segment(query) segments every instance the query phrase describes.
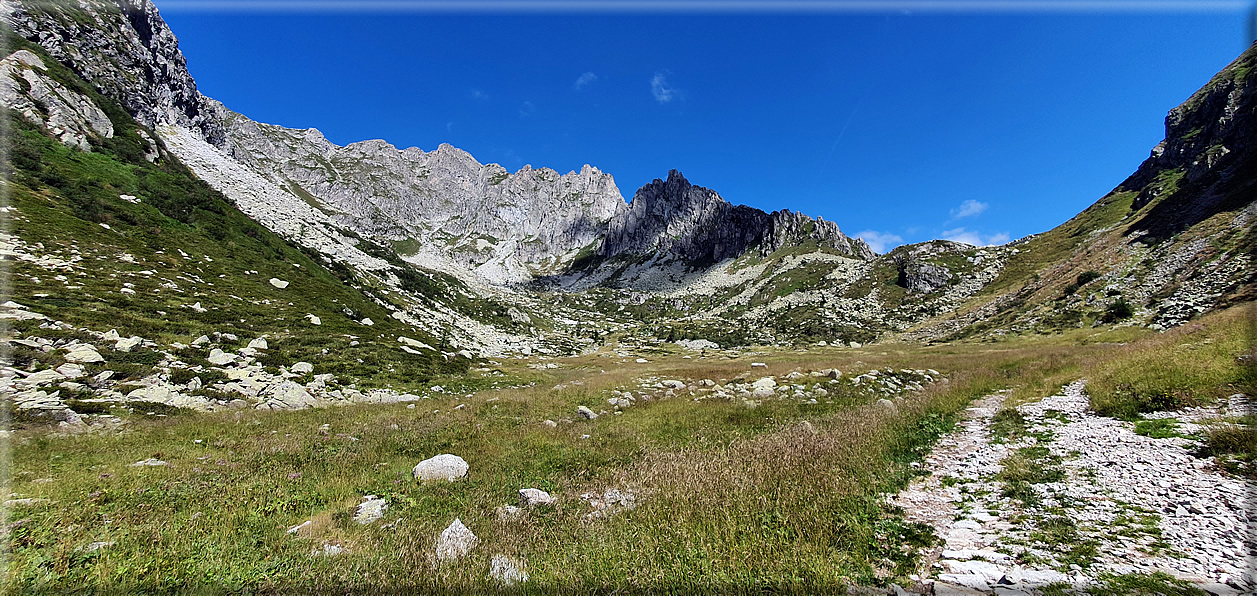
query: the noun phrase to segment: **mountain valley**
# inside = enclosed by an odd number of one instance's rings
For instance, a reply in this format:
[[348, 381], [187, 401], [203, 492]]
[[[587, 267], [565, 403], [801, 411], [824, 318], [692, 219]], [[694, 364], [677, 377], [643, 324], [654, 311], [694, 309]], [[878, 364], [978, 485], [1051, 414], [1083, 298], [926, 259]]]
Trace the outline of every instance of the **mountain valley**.
[[[1084, 211], [1056, 228], [994, 247], [933, 240], [878, 253], [825, 218], [735, 205], [674, 169], [625, 198], [612, 175], [589, 165], [565, 174], [528, 165], [513, 173], [445, 143], [430, 152], [371, 139], [339, 147], [319, 133], [256, 122], [199, 93], [171, 30], [149, 0], [83, 0], [77, 3], [5, 2], [0, 87], [7, 143], [0, 253], [4, 269], [4, 368], [0, 389], [7, 418], [6, 584], [16, 592], [320, 591], [447, 590], [727, 592], [1241, 594], [1256, 589], [1254, 519], [1238, 499], [1207, 500], [1210, 489], [1139, 478], [1164, 490], [1145, 503], [1105, 483], [1113, 503], [1084, 505], [1079, 487], [1115, 465], [1081, 457], [1106, 440], [1093, 426], [1124, 437], [1132, 456], [1228, 494], [1254, 490], [1253, 416], [1257, 162], [1256, 44], [1166, 116], [1166, 137], [1132, 175]], [[420, 468], [448, 454], [463, 464], [448, 480], [428, 480]], [[1130, 530], [1129, 556], [1109, 555], [1105, 532]], [[913, 511], [908, 498], [943, 499], [936, 512]], [[1076, 511], [1097, 517], [1061, 528]]]

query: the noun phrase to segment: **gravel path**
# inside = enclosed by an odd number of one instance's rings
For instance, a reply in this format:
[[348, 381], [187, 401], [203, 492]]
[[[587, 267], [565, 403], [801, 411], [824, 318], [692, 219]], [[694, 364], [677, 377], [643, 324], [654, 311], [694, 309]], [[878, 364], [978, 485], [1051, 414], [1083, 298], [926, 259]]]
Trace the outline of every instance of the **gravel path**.
[[[1163, 573], [1191, 582], [1211, 594], [1257, 594], [1253, 553], [1257, 551], [1257, 515], [1250, 515], [1255, 485], [1219, 470], [1212, 460], [1192, 456], [1197, 440], [1179, 437], [1156, 439], [1134, 433], [1134, 424], [1090, 414], [1082, 380], [1068, 385], [1061, 393], [1018, 408], [1025, 421], [1024, 433], [993, 439], [989, 428], [1005, 397], [999, 393], [976, 401], [957, 430], [942, 439], [925, 463], [933, 475], [919, 479], [890, 501], [904, 508], [908, 520], [930, 524], [946, 544], [929, 552], [919, 578], [939, 593], [1038, 594], [1044, 585], [1094, 586], [1110, 575]], [[1218, 407], [1176, 413], [1187, 432], [1200, 428], [1195, 423], [1219, 415]], [[1232, 416], [1245, 405], [1234, 399], [1224, 409]], [[1011, 485], [1009, 475], [1024, 471], [1027, 482]]]

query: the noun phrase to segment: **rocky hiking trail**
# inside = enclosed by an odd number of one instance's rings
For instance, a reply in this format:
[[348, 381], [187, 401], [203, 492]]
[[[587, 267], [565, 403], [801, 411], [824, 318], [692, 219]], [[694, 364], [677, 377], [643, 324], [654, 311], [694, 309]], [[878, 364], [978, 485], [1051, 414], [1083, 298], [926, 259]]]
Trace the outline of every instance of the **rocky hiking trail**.
[[1257, 519], [1249, 514], [1255, 484], [1220, 470], [1213, 460], [1192, 455], [1198, 442], [1189, 435], [1216, 418], [1246, 413], [1251, 406], [1241, 394], [1221, 406], [1177, 411], [1181, 435], [1158, 439], [1135, 433], [1135, 424], [1091, 414], [1084, 381], [1077, 381], [1041, 401], [1001, 410], [1006, 394], [996, 393], [974, 403], [954, 432], [942, 438], [925, 463], [930, 473], [889, 500], [904, 509], [907, 520], [930, 525], [943, 543], [924, 555], [916, 580], [940, 594], [1037, 594], [1104, 589], [1106, 582], [1127, 574], [1154, 575], [1168, 582], [1184, 582], [1211, 595], [1257, 594], [1254, 556]]

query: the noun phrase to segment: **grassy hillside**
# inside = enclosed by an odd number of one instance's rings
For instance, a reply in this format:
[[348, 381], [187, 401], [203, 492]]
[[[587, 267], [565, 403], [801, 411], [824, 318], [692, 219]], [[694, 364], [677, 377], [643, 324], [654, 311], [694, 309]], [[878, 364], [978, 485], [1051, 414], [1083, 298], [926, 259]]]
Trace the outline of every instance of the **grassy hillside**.
[[[409, 387], [439, 375], [466, 371], [467, 359], [448, 360], [435, 351], [413, 354], [396, 349], [398, 334], [439, 347], [441, 330], [410, 328], [393, 319], [378, 295], [374, 299], [342, 280], [355, 281], [352, 272], [338, 270], [335, 275], [306, 253], [249, 219], [165, 152], [153, 163], [145, 159], [153, 131], [145, 131], [110, 100], [102, 96], [43, 54], [51, 77], [92, 99], [108, 113], [116, 132], [112, 139], [93, 139], [92, 152], [74, 150], [48, 137], [46, 131], [6, 111], [11, 154], [8, 171], [9, 226], [18, 256], [5, 261], [13, 301], [74, 329], [47, 329], [39, 320], [13, 322], [7, 331], [11, 336], [95, 340], [81, 331], [116, 331], [123, 337], [134, 335], [161, 345], [186, 344], [203, 333], [217, 340], [227, 333], [239, 338], [220, 342], [224, 348], [238, 347], [264, 334], [272, 346], [261, 360], [267, 367], [317, 360], [346, 383]], [[137, 354], [109, 354], [107, 365], [131, 363], [129, 379], [145, 375], [161, 357], [142, 350]], [[57, 354], [32, 354], [20, 347], [13, 357], [20, 368], [58, 366]], [[12, 44], [42, 54], [39, 48], [11, 38]], [[269, 283], [272, 277], [289, 283], [283, 290]], [[312, 325], [309, 315], [319, 318], [321, 325]]]

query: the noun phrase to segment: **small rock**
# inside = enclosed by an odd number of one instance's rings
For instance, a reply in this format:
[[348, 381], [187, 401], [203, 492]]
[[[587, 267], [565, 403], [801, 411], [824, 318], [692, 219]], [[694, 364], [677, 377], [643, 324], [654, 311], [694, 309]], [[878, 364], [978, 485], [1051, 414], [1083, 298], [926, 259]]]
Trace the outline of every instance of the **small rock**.
[[589, 420], [597, 419], [598, 415], [589, 408], [583, 405], [578, 407], [578, 413], [583, 417]]
[[135, 347], [142, 343], [143, 339], [133, 335], [132, 337], [120, 339], [115, 344], [114, 349], [121, 352], [130, 352]]
[[518, 507], [511, 505], [503, 505], [495, 509], [495, 514], [499, 520], [504, 522], [514, 520], [521, 514], [522, 510]]
[[308, 527], [311, 527], [313, 523], [312, 520], [307, 520], [301, 523], [286, 530], [286, 534], [295, 534]]
[[84, 369], [81, 365], [70, 363], [66, 363], [56, 368], [55, 371], [66, 378], [71, 379], [75, 379], [84, 376]]
[[220, 349], [214, 348], [210, 353], [207, 359], [210, 363], [218, 366], [222, 366], [233, 362], [236, 358], [236, 354], [227, 353]]
[[310, 324], [317, 326], [321, 326], [321, 321], [320, 317], [308, 313], [307, 317]]
[[450, 454], [442, 454], [423, 461], [416, 465], [413, 470], [414, 477], [419, 481], [442, 480], [452, 482], [467, 475], [469, 466], [463, 458]]
[[313, 364], [306, 362], [297, 362], [290, 368], [291, 372], [298, 374], [304, 374], [313, 372]]
[[521, 508], [528, 507], [534, 507], [554, 504], [555, 499], [546, 492], [539, 489], [531, 488], [518, 490], [519, 498], [519, 505]]
[[273, 277], [269, 279], [269, 283], [276, 288], [280, 289], [284, 289], [289, 286], [289, 282]]
[[205, 335], [201, 335], [192, 341], [190, 345], [195, 346], [199, 346], [204, 345], [209, 343], [210, 341], [209, 337]]
[[357, 505], [354, 517], [354, 521], [362, 525], [367, 525], [382, 518], [384, 512], [388, 507], [387, 501], [372, 495], [363, 496], [363, 502]]
[[556, 421], [547, 419], [548, 420], [543, 421], [543, 425], [550, 428], [555, 428], [557, 427], [557, 423]]
[[252, 340], [248, 343], [247, 347], [251, 349], [262, 350], [268, 349], [268, 344], [266, 338], [257, 338]]
[[338, 545], [328, 544], [323, 544], [321, 553], [317, 550], [312, 553], [317, 555], [320, 554], [323, 556], [334, 556], [346, 553], [347, 549]]
[[478, 543], [478, 539], [457, 517], [440, 535], [436, 547], [436, 556], [439, 562], [446, 562], [454, 560], [467, 554]]
[[169, 463], [155, 458], [150, 458], [130, 464], [130, 467], [146, 467], [165, 466], [169, 466]]
[[490, 572], [490, 577], [499, 581], [508, 586], [512, 586], [522, 583], [527, 582], [529, 577], [522, 562], [517, 559], [500, 554], [493, 556], [491, 561]]
[[887, 411], [892, 415], [897, 414], [897, 407], [892, 401], [882, 398], [884, 399], [880, 399], [875, 403], [878, 407]]

